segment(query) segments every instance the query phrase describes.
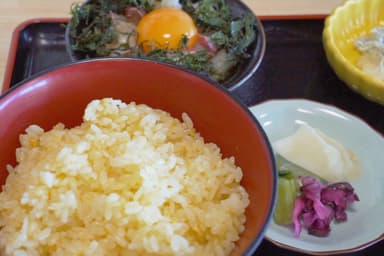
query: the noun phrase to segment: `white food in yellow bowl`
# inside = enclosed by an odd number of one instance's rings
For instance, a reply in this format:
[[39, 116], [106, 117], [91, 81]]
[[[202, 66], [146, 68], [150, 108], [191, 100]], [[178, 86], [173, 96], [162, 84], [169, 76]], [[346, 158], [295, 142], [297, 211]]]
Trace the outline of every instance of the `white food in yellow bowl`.
[[356, 39], [355, 41], [355, 45], [362, 55], [357, 62], [357, 66], [362, 69], [362, 70], [376, 79], [384, 81], [384, 20], [382, 26], [375, 27], [371, 30], [369, 34]]
[[384, 104], [384, 81], [378, 79], [362, 70], [358, 63], [362, 54], [355, 45], [356, 40], [369, 34], [373, 28], [380, 26], [384, 20], [384, 5], [382, 0], [347, 0], [342, 5], [335, 8], [333, 12], [326, 18], [323, 33], [323, 44], [327, 59], [330, 65], [340, 79], [346, 83], [349, 87], [369, 100], [379, 103]]

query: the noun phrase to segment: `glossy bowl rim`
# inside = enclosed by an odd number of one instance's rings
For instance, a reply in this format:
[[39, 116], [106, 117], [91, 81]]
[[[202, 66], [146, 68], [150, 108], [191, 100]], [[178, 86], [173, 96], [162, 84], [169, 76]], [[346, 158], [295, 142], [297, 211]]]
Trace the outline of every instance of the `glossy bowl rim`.
[[[271, 160], [271, 193], [271, 199], [268, 205], [268, 210], [264, 222], [261, 226], [260, 231], [256, 237], [251, 240], [249, 245], [243, 254], [243, 256], [252, 256], [265, 237], [268, 226], [272, 218], [276, 203], [277, 197], [277, 185], [278, 173], [276, 168], [272, 146], [265, 131], [259, 122], [246, 105], [240, 101], [237, 97], [218, 83], [204, 76], [202, 76], [198, 73], [182, 67], [165, 63], [157, 63], [157, 64], [189, 74], [207, 82], [218, 90], [224, 93], [225, 97], [232, 99], [235, 103], [239, 105], [246, 115], [252, 120], [254, 125], [260, 133], [261, 137], [266, 147], [266, 152]], [[28, 86], [34, 80], [38, 80], [55, 72], [59, 72], [62, 69], [85, 65], [88, 63], [101, 63], [116, 62], [153, 62], [149, 60], [140, 58], [124, 57], [126, 58], [99, 58], [87, 59], [75, 62], [63, 64], [46, 69], [33, 75], [28, 78], [17, 83], [2, 94], [0, 94], [0, 103], [10, 95]]]
[[[350, 76], [349, 79], [335, 71], [336, 74], [342, 80], [352, 89], [357, 92], [361, 95], [370, 100], [374, 101], [378, 103], [384, 104], [384, 82], [374, 78], [363, 71], [357, 67], [348, 59], [342, 54], [337, 46], [336, 46], [332, 31], [333, 24], [337, 19], [340, 14], [349, 10], [351, 6], [360, 5], [369, 1], [363, 0], [345, 0], [342, 4], [333, 9], [333, 10], [325, 19], [323, 33], [323, 47], [326, 54], [329, 63], [334, 70], [336, 66], [342, 65], [346, 70]], [[374, 89], [381, 90], [383, 94], [380, 99], [378, 99], [370, 95], [369, 95], [372, 88]], [[352, 78], [354, 80], [358, 79], [359, 81], [363, 81], [363, 83], [359, 85], [351, 84], [348, 80]], [[328, 55], [333, 55], [335, 61], [329, 61], [332, 57]]]
[[[238, 5], [244, 10], [252, 14], [255, 20], [256, 30], [257, 31], [256, 36], [254, 40], [257, 40], [254, 51], [249, 55], [251, 55], [247, 62], [249, 62], [245, 69], [241, 71], [241, 75], [237, 78], [229, 77], [229, 83], [223, 82], [223, 87], [230, 91], [233, 91], [240, 87], [252, 77], [256, 72], [260, 66], [265, 56], [267, 42], [264, 27], [260, 19], [250, 7], [240, 0], [226, 0], [226, 2], [231, 1], [235, 2]], [[71, 22], [71, 18], [69, 18], [65, 31], [65, 47], [66, 51], [72, 62], [76, 62], [81, 61], [86, 59], [80, 59], [76, 58], [73, 51], [70, 46], [70, 33], [69, 29]], [[119, 58], [135, 58], [152, 61], [158, 63], [162, 63], [167, 64], [169, 63], [160, 62], [156, 60], [148, 58], [128, 57], [114, 57], [104, 56], [106, 57], [101, 57], [89, 58], [92, 59], [96, 59], [105, 58], [110, 59]], [[85, 0], [83, 4], [87, 2], [89, 0]], [[256, 57], [252, 56], [256, 54]], [[205, 75], [199, 74], [201, 76]]]

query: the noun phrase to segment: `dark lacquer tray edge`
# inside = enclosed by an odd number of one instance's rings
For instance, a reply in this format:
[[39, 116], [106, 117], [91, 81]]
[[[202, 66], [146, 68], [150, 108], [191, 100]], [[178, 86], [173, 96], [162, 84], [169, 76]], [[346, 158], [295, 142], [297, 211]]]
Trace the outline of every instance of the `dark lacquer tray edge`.
[[11, 39], [9, 51], [4, 72], [4, 76], [1, 93], [3, 93], [8, 90], [11, 86], [12, 76], [16, 59], [17, 52], [18, 48], [18, 44], [20, 37], [21, 33], [24, 29], [32, 24], [39, 23], [63, 23], [68, 22], [69, 18], [32, 18], [34, 19], [29, 19], [19, 24], [14, 30], [12, 34]]
[[[20, 35], [23, 30], [30, 25], [37, 23], [65, 23], [69, 21], [69, 17], [65, 18], [37, 18], [29, 19], [19, 24], [14, 30], [12, 34], [9, 51], [6, 63], [3, 82], [0, 93], [4, 93], [6, 91], [12, 86], [11, 82], [14, 68]], [[263, 15], [259, 16], [260, 21], [277, 20], [312, 20], [323, 19], [328, 15], [324, 14], [300, 14], [296, 15]]]

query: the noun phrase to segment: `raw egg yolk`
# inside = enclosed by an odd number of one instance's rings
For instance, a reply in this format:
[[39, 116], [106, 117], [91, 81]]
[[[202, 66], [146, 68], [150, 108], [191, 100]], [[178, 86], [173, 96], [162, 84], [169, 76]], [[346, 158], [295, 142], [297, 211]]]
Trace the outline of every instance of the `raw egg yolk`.
[[170, 7], [166, 7], [162, 8], [156, 9], [147, 14], [140, 20], [137, 28], [138, 36], [138, 42], [139, 44], [145, 52], [149, 52], [152, 48], [152, 47], [160, 49], [172, 49], [176, 50], [180, 47], [180, 43], [183, 37], [187, 37], [188, 41], [186, 47], [191, 48], [195, 45], [198, 32], [193, 20], [187, 13], [179, 9]]

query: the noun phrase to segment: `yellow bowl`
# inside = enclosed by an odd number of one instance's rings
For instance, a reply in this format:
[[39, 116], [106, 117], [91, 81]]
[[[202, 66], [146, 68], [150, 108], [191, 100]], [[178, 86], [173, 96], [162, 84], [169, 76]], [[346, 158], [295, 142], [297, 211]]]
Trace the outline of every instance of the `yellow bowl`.
[[379, 80], [374, 78], [361, 70], [356, 64], [362, 54], [355, 48], [354, 43], [357, 38], [369, 33], [372, 28], [380, 25], [384, 26], [384, 7], [383, 0], [346, 0], [343, 5], [339, 6], [326, 18], [323, 33], [323, 44], [327, 59], [330, 65], [341, 80], [345, 82], [348, 86], [368, 99], [384, 105], [384, 81]]

